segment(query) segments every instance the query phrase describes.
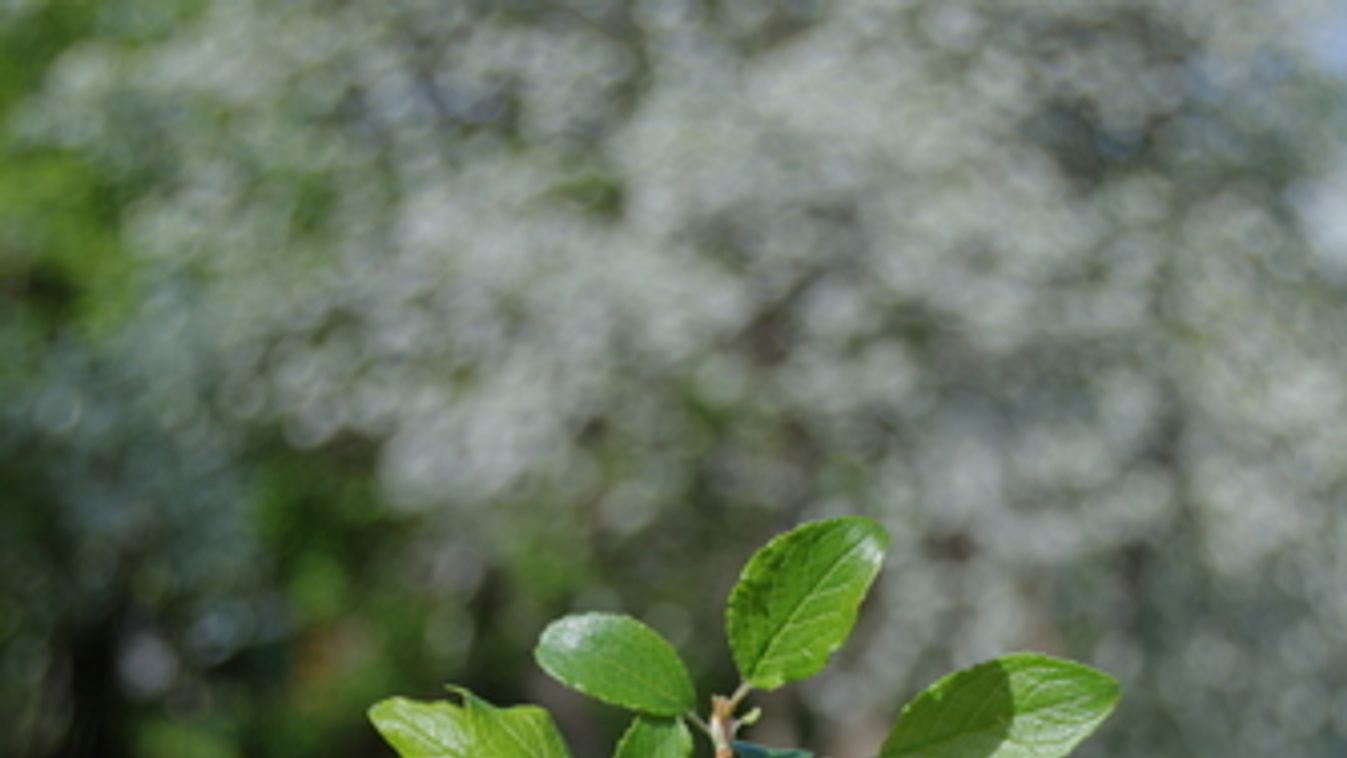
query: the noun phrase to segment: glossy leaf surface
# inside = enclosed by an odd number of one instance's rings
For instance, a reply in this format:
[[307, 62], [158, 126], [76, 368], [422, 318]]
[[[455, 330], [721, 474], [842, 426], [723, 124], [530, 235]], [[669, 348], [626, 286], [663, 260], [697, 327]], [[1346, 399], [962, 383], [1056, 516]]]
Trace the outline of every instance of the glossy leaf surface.
[[369, 709], [368, 714], [370, 720], [383, 737], [402, 758], [471, 758], [472, 735], [463, 709], [446, 701], [422, 702], [400, 697], [392, 697], [379, 702]]
[[772, 540], [750, 558], [730, 596], [725, 625], [734, 660], [744, 681], [757, 688], [770, 690], [817, 673], [851, 633], [860, 605], [879, 571], [890, 538], [880, 525], [871, 520], [859, 517], [845, 517], [807, 523]]
[[695, 692], [686, 668], [673, 647], [651, 628], [629, 616], [601, 613], [567, 616], [545, 628], [535, 649], [535, 658], [542, 668], [563, 684], [604, 702], [655, 716], [677, 716], [695, 707]]
[[1110, 676], [1081, 664], [1032, 653], [1019, 653], [986, 662], [942, 678], [907, 705], [884, 744], [880, 758], [1062, 758], [1099, 726], [1119, 700], [1119, 684]]

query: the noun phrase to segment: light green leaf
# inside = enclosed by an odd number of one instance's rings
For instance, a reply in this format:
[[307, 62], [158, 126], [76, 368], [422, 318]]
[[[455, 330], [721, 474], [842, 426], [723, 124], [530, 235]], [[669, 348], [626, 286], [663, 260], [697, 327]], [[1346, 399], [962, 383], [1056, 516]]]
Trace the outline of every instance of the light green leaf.
[[814, 758], [814, 754], [807, 751], [795, 749], [784, 749], [770, 748], [746, 742], [738, 741], [732, 743], [736, 758]]
[[369, 716], [378, 731], [402, 758], [569, 758], [570, 753], [546, 710], [531, 705], [497, 708], [462, 688], [450, 688], [463, 697], [463, 707], [447, 701], [422, 702], [396, 697], [382, 701], [370, 709]]
[[477, 697], [465, 688], [450, 687], [463, 697], [468, 721], [474, 738], [473, 756], [477, 758], [569, 758], [569, 750], [548, 712], [539, 706], [524, 705], [507, 708], [498, 708]]
[[1031, 653], [1017, 653], [986, 662], [942, 678], [907, 704], [884, 744], [880, 758], [1060, 758], [1067, 755], [1105, 719], [1119, 701], [1120, 687], [1114, 678], [1082, 664]]
[[692, 736], [681, 718], [655, 718], [642, 715], [637, 715], [617, 746], [614, 758], [690, 758], [693, 748]]
[[393, 697], [379, 702], [369, 709], [368, 717], [383, 737], [402, 758], [471, 758], [472, 737], [462, 709], [446, 701], [421, 702], [399, 697]]
[[880, 568], [889, 539], [881, 525], [863, 517], [844, 517], [808, 523], [777, 537], [751, 557], [730, 596], [726, 616], [726, 630], [733, 656], [743, 680], [754, 687], [767, 690], [816, 674], [851, 633], [859, 607]]
[[553, 677], [567, 686], [607, 703], [654, 716], [677, 716], [695, 707], [695, 692], [686, 668], [673, 647], [652, 629], [631, 617], [613, 614], [591, 613], [565, 617], [554, 622], [545, 629], [534, 652], [538, 664]]

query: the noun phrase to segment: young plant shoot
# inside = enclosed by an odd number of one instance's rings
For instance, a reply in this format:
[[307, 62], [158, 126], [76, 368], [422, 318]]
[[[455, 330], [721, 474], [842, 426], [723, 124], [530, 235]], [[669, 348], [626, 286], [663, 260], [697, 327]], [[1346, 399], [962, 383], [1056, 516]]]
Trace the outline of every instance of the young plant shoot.
[[[879, 523], [860, 517], [842, 517], [806, 523], [773, 539], [750, 558], [731, 593], [725, 615], [726, 636], [741, 682], [731, 694], [711, 696], [709, 712], [701, 716], [691, 676], [676, 650], [654, 630], [630, 616], [602, 613], [572, 615], [556, 620], [543, 631], [534, 652], [538, 665], [559, 682], [588, 696], [634, 714], [630, 725], [615, 747], [613, 758], [688, 758], [694, 754], [694, 729], [709, 739], [716, 758], [813, 758], [807, 750], [770, 748], [739, 740], [739, 732], [756, 720], [758, 710], [743, 708], [751, 692], [772, 690], [817, 674], [851, 634], [862, 602], [880, 570], [890, 539]], [[1121, 689], [1114, 678], [1082, 664], [1034, 653], [1013, 653], [942, 677], [906, 705], [879, 750], [878, 758], [1063, 758], [1099, 726], [1116, 705]], [[571, 754], [549, 713], [535, 705], [497, 708], [462, 688], [450, 686], [456, 701], [420, 702], [396, 697], [379, 702], [368, 711], [374, 725], [401, 758], [570, 758]]]

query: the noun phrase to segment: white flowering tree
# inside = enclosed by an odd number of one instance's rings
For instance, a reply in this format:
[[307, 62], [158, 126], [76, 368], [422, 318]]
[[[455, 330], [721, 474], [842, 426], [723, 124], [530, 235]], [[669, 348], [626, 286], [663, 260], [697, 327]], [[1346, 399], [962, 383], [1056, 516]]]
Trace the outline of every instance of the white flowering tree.
[[[293, 448], [327, 451], [356, 440], [372, 449], [380, 502], [416, 529], [404, 570], [442, 595], [432, 617], [439, 665], [467, 667], [486, 647], [461, 609], [506, 586], [533, 586], [532, 600], [491, 600], [495, 620], [477, 628], [526, 650], [540, 622], [582, 586], [590, 605], [620, 598], [676, 639], [713, 608], [741, 546], [805, 517], [860, 512], [885, 522], [896, 539], [872, 621], [840, 673], [802, 689], [794, 720], [763, 725], [780, 733], [809, 728], [832, 755], [865, 755], [873, 720], [937, 672], [1011, 648], [1059, 650], [1117, 674], [1129, 694], [1095, 755], [1330, 755], [1347, 744], [1342, 627], [1340, 489], [1347, 449], [1342, 242], [1333, 225], [1341, 93], [1315, 51], [1333, 22], [1325, 3], [1208, 2], [527, 0], [362, 3], [208, 1], [148, 34], [156, 3], [116, 2], [97, 32], [56, 59], [43, 85], [9, 119], [16, 144], [77, 153], [129, 188], [117, 227], [146, 294], [109, 361], [160, 367], [135, 381], [156, 428], [199, 429], [223, 456], [247, 429], [278, 427]], [[723, 650], [693, 653], [703, 672], [725, 671]]]

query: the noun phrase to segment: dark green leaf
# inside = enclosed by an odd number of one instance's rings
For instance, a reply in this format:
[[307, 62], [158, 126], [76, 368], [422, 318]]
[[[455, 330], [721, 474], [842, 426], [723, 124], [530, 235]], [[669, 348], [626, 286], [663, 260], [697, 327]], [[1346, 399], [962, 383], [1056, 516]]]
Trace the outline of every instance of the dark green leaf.
[[756, 688], [770, 690], [817, 673], [851, 633], [859, 607], [880, 568], [889, 537], [878, 523], [862, 517], [843, 517], [805, 524], [772, 540], [749, 560], [730, 596], [726, 617], [727, 635], [736, 665], [745, 681]]
[[807, 751], [795, 749], [784, 749], [770, 748], [746, 742], [738, 741], [732, 744], [736, 758], [813, 758], [813, 754]]
[[674, 649], [658, 633], [631, 617], [613, 614], [593, 613], [562, 618], [545, 628], [535, 650], [535, 658], [542, 668], [563, 684], [607, 703], [656, 716], [677, 716], [695, 707], [695, 692], [686, 668]]
[[898, 722], [884, 743], [881, 758], [1061, 758], [1094, 731], [1115, 706], [1119, 698], [1119, 685], [1112, 677], [1084, 665], [1037, 654], [1023, 653], [1003, 657], [945, 676], [904, 707]]

